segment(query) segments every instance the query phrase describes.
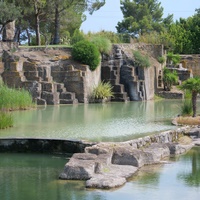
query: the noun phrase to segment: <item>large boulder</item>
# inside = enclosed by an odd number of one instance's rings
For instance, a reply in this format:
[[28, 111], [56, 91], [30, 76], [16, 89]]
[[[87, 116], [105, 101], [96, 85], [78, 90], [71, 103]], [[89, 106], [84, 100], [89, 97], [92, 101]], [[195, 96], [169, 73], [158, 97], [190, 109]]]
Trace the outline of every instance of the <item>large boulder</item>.
[[77, 180], [87, 180], [91, 178], [94, 174], [95, 164], [95, 159], [98, 157], [94, 154], [81, 153], [77, 153], [73, 155], [69, 162], [65, 165], [64, 170], [60, 175], [59, 177], [60, 179]]
[[125, 146], [121, 146], [114, 148], [114, 150], [112, 160], [112, 164], [123, 165], [129, 165], [137, 167], [141, 167], [146, 164], [146, 160], [153, 159], [153, 157], [152, 153], [146, 152], [130, 147], [132, 146], [123, 147]]

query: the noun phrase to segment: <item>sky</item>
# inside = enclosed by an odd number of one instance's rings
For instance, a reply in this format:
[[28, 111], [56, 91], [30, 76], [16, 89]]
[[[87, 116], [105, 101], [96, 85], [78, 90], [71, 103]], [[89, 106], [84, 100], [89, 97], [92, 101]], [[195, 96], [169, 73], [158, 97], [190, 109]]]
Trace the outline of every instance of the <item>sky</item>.
[[[120, 6], [120, 0], [106, 0], [106, 4], [99, 10], [94, 12], [91, 16], [87, 13], [86, 12], [87, 18], [85, 22], [84, 21], [80, 29], [84, 31], [86, 33], [89, 31], [93, 32], [97, 32], [102, 30], [109, 31], [117, 32], [116, 28], [115, 28], [118, 22], [123, 20], [123, 14], [121, 13]], [[187, 18], [194, 15], [195, 11], [196, 8], [200, 8], [200, 0], [159, 0], [157, 1], [161, 2], [161, 6], [164, 8], [163, 17], [167, 17], [169, 13], [174, 15], [174, 20], [179, 20], [180, 16], [182, 18]]]

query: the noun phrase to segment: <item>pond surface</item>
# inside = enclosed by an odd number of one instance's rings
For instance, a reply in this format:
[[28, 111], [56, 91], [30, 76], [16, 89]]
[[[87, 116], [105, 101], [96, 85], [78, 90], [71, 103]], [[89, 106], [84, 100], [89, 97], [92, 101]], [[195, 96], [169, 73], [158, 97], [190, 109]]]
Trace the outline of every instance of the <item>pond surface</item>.
[[140, 137], [145, 135], [175, 128], [175, 127], [171, 125], [171, 119], [180, 113], [180, 106], [182, 105], [182, 101], [178, 100], [163, 100], [161, 101], [135, 102], [121, 103], [98, 104], [78, 105], [54, 106], [48, 106], [45, 108], [40, 108], [36, 110], [26, 111], [18, 111], [13, 113], [14, 119], [14, 127], [0, 131], [0, 137], [28, 137], [64, 139], [84, 139], [94, 141], [123, 141]]
[[179, 199], [184, 200], [198, 200], [200, 195], [200, 147], [196, 147], [184, 155], [170, 159], [170, 164], [157, 165], [144, 167], [138, 174], [122, 187], [111, 191], [105, 190], [87, 190], [84, 186], [85, 181], [68, 181], [58, 180], [58, 175], [62, 170], [64, 165], [67, 161], [66, 157], [53, 155], [18, 154], [0, 154], [0, 199], [5, 200], [123, 200], [171, 200]]

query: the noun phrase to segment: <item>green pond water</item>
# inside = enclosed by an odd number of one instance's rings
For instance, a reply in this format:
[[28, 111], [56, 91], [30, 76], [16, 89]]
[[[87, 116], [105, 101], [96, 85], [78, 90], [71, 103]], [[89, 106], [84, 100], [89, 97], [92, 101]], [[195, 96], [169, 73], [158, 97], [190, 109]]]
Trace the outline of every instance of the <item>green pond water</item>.
[[20, 154], [0, 154], [0, 199], [3, 200], [123, 200], [175, 200], [179, 199], [184, 200], [198, 200], [200, 195], [200, 147], [194, 148], [186, 154], [175, 158], [171, 158], [169, 164], [165, 164], [145, 167], [140, 170], [131, 180], [122, 187], [114, 190], [89, 190], [84, 187], [84, 181], [68, 181], [58, 180], [58, 176], [67, 160], [66, 156], [50, 155]]
[[182, 105], [182, 101], [178, 100], [163, 100], [161, 101], [135, 102], [121, 103], [97, 104], [79, 105], [53, 106], [41, 107], [35, 110], [27, 111], [18, 111], [13, 113], [14, 121], [14, 127], [0, 131], [0, 138], [7, 137], [28, 137], [66, 139], [84, 139], [94, 141], [122, 141], [131, 139], [149, 134], [171, 129], [176, 128], [171, 125], [171, 119], [180, 113], [180, 106]]

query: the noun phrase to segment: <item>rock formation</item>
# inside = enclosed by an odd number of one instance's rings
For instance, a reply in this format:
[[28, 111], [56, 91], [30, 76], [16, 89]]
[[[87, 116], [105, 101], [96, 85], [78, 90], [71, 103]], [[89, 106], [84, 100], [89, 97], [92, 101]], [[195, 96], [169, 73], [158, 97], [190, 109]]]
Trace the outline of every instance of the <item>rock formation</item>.
[[101, 143], [94, 145], [90, 147], [86, 147], [84, 153], [78, 153], [74, 154], [70, 160], [65, 166], [64, 171], [60, 175], [59, 179], [78, 180], [86, 180], [86, 187], [91, 188], [109, 189], [123, 185], [127, 180], [130, 177], [140, 168], [145, 165], [156, 164], [162, 162], [163, 159], [172, 155], [180, 154], [185, 152], [190, 149], [193, 145], [192, 143], [182, 144], [178, 143], [179, 139], [184, 133], [188, 132], [188, 127], [181, 128], [174, 131], [169, 131], [159, 134], [129, 141], [125, 142], [117, 143]]

